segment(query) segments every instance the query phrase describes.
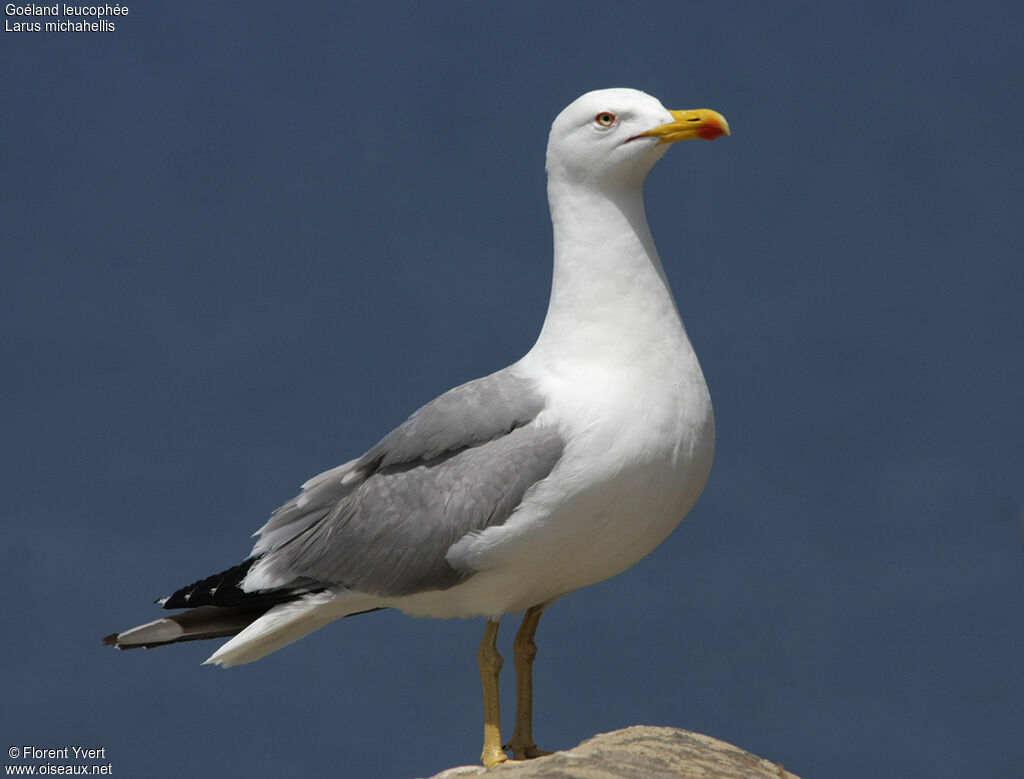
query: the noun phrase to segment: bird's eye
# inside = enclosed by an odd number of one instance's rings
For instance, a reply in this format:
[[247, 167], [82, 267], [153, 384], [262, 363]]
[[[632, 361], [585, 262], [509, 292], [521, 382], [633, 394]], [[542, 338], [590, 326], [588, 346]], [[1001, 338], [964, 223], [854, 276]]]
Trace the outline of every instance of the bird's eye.
[[605, 111], [596, 115], [595, 120], [598, 124], [604, 127], [609, 127], [615, 123], [617, 116], [613, 113]]

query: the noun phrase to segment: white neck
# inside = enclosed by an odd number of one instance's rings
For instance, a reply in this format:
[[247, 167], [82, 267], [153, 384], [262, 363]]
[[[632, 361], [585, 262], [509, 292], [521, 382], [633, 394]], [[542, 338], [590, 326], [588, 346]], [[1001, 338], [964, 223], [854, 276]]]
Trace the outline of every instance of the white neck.
[[559, 359], [579, 357], [590, 360], [606, 357], [617, 362], [643, 358], [654, 343], [664, 359], [666, 346], [672, 352], [692, 352], [647, 223], [639, 182], [600, 188], [582, 185], [554, 176], [547, 186], [554, 232], [554, 267], [551, 298], [542, 331], [532, 351], [538, 356]]

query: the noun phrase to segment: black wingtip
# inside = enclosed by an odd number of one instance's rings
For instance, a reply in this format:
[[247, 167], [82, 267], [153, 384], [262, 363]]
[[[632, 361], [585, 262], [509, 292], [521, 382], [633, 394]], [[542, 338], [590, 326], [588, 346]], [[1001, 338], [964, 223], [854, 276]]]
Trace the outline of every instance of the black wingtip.
[[113, 633], [102, 638], [102, 643], [106, 646], [112, 646], [116, 648], [118, 647], [118, 633]]
[[192, 609], [205, 606], [214, 606], [246, 610], [266, 611], [271, 605], [292, 600], [302, 595], [323, 590], [323, 585], [311, 579], [298, 578], [286, 587], [251, 592], [243, 591], [240, 585], [258, 558], [250, 557], [234, 567], [197, 581], [156, 602], [166, 609]]
[[204, 605], [234, 606], [245, 600], [249, 600], [239, 586], [256, 559], [251, 557], [240, 564], [221, 572], [197, 581], [178, 590], [168, 597], [157, 601], [165, 609], [193, 608]]

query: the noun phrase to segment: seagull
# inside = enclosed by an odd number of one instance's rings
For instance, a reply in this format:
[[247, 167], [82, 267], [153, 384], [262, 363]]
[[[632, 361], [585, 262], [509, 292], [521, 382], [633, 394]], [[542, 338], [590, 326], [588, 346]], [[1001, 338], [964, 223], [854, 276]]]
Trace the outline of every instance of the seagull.
[[[166, 609], [187, 610], [105, 637], [104, 643], [123, 649], [231, 636], [205, 663], [228, 667], [255, 661], [342, 617], [388, 608], [432, 618], [486, 617], [478, 658], [483, 691], [484, 725], [483, 764], [489, 767], [504, 762], [542, 756], [532, 734], [532, 668], [537, 649], [534, 638], [543, 610], [568, 593], [617, 575], [642, 559], [663, 541], [695, 504], [709, 476], [714, 451], [714, 421], [710, 396], [647, 224], [641, 189], [647, 173], [673, 143], [690, 139], [711, 140], [730, 133], [725, 117], [709, 109], [669, 111], [655, 98], [638, 90], [619, 88], [587, 92], [565, 108], [552, 123], [546, 154], [547, 190], [554, 236], [553, 276], [549, 307], [536, 343], [519, 361], [488, 376], [457, 386], [422, 407], [360, 457], [313, 477], [259, 529], [251, 555], [240, 564], [185, 587], [158, 602]], [[513, 644], [517, 699], [514, 732], [504, 748], [500, 730], [498, 627], [503, 614], [525, 612]]]

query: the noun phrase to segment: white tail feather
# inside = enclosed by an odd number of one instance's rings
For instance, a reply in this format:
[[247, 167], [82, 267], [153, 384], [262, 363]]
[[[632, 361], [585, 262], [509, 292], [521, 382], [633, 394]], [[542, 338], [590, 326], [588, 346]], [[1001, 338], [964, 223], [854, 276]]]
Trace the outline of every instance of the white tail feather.
[[118, 646], [123, 647], [151, 644], [170, 643], [181, 640], [185, 633], [184, 629], [179, 624], [168, 618], [161, 618], [130, 629], [117, 634], [115, 639]]
[[173, 614], [121, 632], [107, 636], [103, 639], [104, 643], [122, 649], [156, 646], [190, 640], [216, 638], [235, 635], [257, 618], [258, 613], [249, 612], [211, 606], [203, 606], [178, 614]]
[[226, 668], [255, 661], [342, 617], [383, 606], [377, 597], [357, 593], [326, 591], [305, 596], [300, 599], [275, 606], [227, 642], [203, 663], [214, 664]]

